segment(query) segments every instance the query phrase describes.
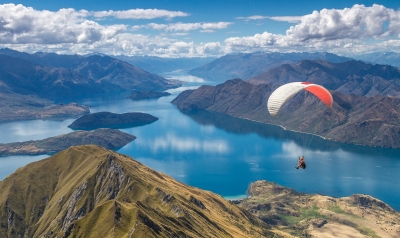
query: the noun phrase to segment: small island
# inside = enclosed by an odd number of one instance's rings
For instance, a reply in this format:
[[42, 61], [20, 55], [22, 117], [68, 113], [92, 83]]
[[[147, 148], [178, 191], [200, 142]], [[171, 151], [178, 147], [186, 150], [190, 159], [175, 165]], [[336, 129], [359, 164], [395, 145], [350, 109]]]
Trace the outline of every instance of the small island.
[[137, 100], [154, 99], [159, 98], [164, 96], [168, 96], [171, 95], [171, 94], [167, 92], [163, 92], [147, 91], [135, 91], [127, 98], [129, 98], [133, 100]]
[[109, 149], [116, 150], [121, 148], [135, 139], [137, 137], [121, 131], [113, 129], [99, 129], [91, 131], [79, 131], [48, 138], [47, 139], [22, 142], [17, 142], [4, 144], [0, 144], [0, 156], [23, 155], [31, 155], [52, 154], [68, 148], [71, 146], [76, 146], [90, 144], [98, 145]]
[[144, 125], [152, 123], [158, 120], [158, 118], [146, 113], [135, 112], [119, 114], [108, 112], [99, 112], [90, 114], [81, 117], [76, 120], [71, 124], [68, 127], [75, 130], [91, 130], [101, 128], [106, 128], [119, 129], [135, 127]]

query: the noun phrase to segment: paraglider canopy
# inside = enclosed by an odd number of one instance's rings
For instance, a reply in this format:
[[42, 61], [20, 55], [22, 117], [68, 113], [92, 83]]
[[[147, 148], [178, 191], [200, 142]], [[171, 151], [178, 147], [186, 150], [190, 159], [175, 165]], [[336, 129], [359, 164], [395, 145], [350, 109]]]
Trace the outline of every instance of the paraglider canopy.
[[282, 105], [286, 103], [289, 99], [296, 95], [299, 91], [305, 90], [310, 92], [319, 98], [326, 106], [331, 107], [333, 103], [333, 98], [329, 91], [323, 87], [319, 85], [308, 82], [293, 82], [281, 86], [274, 91], [270, 96], [268, 100], [268, 109], [271, 115], [275, 116], [278, 112]]

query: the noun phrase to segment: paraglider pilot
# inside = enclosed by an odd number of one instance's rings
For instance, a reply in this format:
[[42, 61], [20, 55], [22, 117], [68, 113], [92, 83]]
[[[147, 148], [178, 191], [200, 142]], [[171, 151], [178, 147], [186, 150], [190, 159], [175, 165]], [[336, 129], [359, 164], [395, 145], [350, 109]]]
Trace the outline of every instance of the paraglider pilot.
[[298, 165], [294, 168], [298, 169], [301, 168], [305, 169], [306, 168], [305, 159], [304, 161], [304, 156], [300, 157], [299, 158]]

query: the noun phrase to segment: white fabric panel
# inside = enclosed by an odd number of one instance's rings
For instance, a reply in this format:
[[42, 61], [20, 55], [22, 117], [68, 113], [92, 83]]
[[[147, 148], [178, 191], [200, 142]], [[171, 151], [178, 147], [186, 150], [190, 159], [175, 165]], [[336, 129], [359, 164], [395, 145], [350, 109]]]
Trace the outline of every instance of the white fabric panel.
[[274, 91], [270, 96], [268, 100], [268, 109], [271, 115], [273, 116], [277, 115], [278, 112], [281, 106], [287, 101], [300, 91], [309, 86], [314, 85], [312, 84], [302, 84], [302, 82], [293, 82], [281, 86]]

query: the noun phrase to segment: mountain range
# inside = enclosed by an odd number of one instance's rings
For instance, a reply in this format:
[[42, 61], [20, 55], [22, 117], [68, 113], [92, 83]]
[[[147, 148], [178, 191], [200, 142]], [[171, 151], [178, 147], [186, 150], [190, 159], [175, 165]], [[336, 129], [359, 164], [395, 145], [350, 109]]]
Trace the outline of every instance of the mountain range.
[[392, 52], [377, 52], [375, 53], [369, 53], [354, 55], [351, 56], [351, 58], [364, 61], [364, 62], [376, 64], [391, 65], [391, 66], [400, 67], [400, 53]]
[[203, 57], [181, 58], [165, 58], [153, 56], [130, 56], [120, 55], [118, 56], [113, 56], [116, 58], [127, 62], [131, 64], [141, 68], [149, 72], [157, 74], [162, 73], [176, 71], [189, 70], [194, 68], [199, 67], [212, 61], [217, 58], [211, 57]]
[[367, 96], [383, 95], [388, 96], [400, 97], [400, 72], [399, 68], [387, 65], [370, 64], [359, 61], [352, 60], [339, 63], [335, 63], [319, 60], [304, 60], [293, 64], [285, 64], [249, 79], [248, 81], [255, 84], [266, 83], [271, 83], [281, 85], [291, 82], [300, 81], [311, 82], [322, 85], [328, 89], [347, 94], [351, 94]]
[[40, 53], [30, 54], [7, 49], [0, 49], [0, 80], [3, 91], [10, 91], [22, 94], [35, 94], [45, 98], [55, 99], [65, 97], [73, 97], [87, 95], [99, 94], [112, 91], [145, 90], [161, 91], [179, 86], [181, 84], [169, 80], [141, 69], [126, 62], [107, 56], [103, 56], [95, 55], [86, 57], [77, 55], [60, 55], [53, 53]]
[[53, 103], [55, 101], [67, 103], [76, 102], [76, 97], [93, 97], [107, 94], [146, 90], [156, 91], [162, 91], [180, 86], [181, 82], [174, 80], [169, 80], [141, 69], [126, 62], [107, 56], [92, 55], [87, 57], [76, 55], [61, 55], [53, 53], [45, 53], [41, 52], [30, 54], [5, 48], [0, 50], [0, 109], [3, 113], [0, 117], [0, 121], [8, 121], [47, 118], [60, 118], [75, 117], [89, 113], [88, 108], [80, 106], [74, 103], [67, 106]]
[[216, 80], [221, 82], [229, 79], [238, 78], [245, 79], [250, 78], [268, 71], [283, 64], [287, 64], [296, 63], [302, 60], [323, 60], [336, 63], [344, 62], [352, 59], [325, 52], [323, 53], [289, 53], [267, 52], [256, 52], [254, 53], [228, 54], [200, 67], [195, 68], [189, 71], [189, 74], [202, 77]]

